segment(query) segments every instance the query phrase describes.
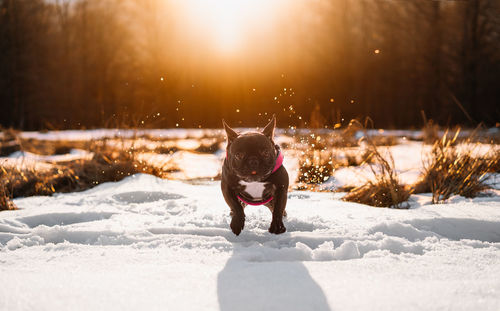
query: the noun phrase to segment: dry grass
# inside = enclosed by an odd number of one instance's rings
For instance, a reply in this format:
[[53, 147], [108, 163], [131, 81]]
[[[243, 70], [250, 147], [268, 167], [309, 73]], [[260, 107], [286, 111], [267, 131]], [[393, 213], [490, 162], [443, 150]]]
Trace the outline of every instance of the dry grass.
[[10, 155], [11, 154], [21, 149], [19, 143], [17, 139], [18, 135], [18, 132], [12, 129], [2, 129], [0, 126], [0, 155], [1, 157]]
[[[222, 129], [220, 132], [216, 131], [212, 131], [206, 132], [201, 135], [193, 135], [189, 133], [183, 136], [163, 136], [153, 135], [148, 133], [144, 133], [135, 135], [136, 139], [143, 139], [155, 142], [173, 141], [189, 139], [201, 140], [205, 139], [226, 140]], [[118, 128], [124, 128], [119, 126], [118, 126]], [[131, 128], [132, 130], [135, 128]]]
[[[352, 122], [344, 129], [328, 130], [322, 129], [318, 130], [312, 129], [308, 130], [308, 133], [303, 133], [294, 135], [294, 139], [298, 144], [294, 144], [295, 148], [311, 150], [326, 150], [348, 148], [354, 148], [360, 146], [359, 132], [364, 131], [364, 129], [357, 120], [356, 122]], [[375, 133], [371, 133], [369, 137], [370, 137], [371, 142], [377, 146], [393, 146], [399, 144], [399, 138], [395, 136], [385, 135]], [[368, 135], [365, 131], [364, 135]]]
[[3, 157], [8, 156], [13, 153], [21, 150], [21, 148], [18, 142], [14, 140], [12, 140], [10, 141], [1, 142], [0, 145], [0, 157]]
[[21, 150], [41, 155], [58, 155], [70, 153], [71, 149], [79, 149], [88, 150], [91, 146], [91, 141], [79, 141], [57, 140], [49, 140], [27, 139], [18, 139], [19, 145]]
[[225, 138], [223, 137], [220, 137], [212, 139], [213, 142], [212, 143], [202, 144], [197, 148], [195, 150], [196, 152], [203, 153], [214, 153], [218, 150], [219, 150], [221, 145], [225, 140]]
[[[341, 131], [330, 133], [316, 131], [312, 131], [309, 134], [296, 137], [301, 144], [303, 149], [301, 158], [299, 162], [298, 189], [304, 189], [315, 190], [314, 187], [304, 185], [315, 185], [323, 183], [333, 175], [334, 170], [340, 167], [359, 166], [373, 161], [372, 152], [370, 151], [351, 148], [359, 146], [359, 139], [356, 138], [359, 131], [363, 131], [364, 127], [357, 121], [353, 120], [349, 124], [347, 128]], [[389, 136], [377, 136], [369, 137], [370, 142], [373, 146], [382, 145], [393, 145], [397, 143], [397, 138]]]
[[[17, 131], [3, 129], [0, 138], [0, 156], [7, 156], [16, 151], [25, 151], [40, 155], [68, 154], [72, 149], [84, 149], [94, 154], [91, 158], [62, 162], [50, 162], [49, 169], [29, 168], [23, 165], [18, 167], [5, 165], [0, 168], [0, 210], [15, 209], [12, 198], [39, 195], [50, 195], [57, 192], [69, 192], [85, 190], [105, 182], [118, 181], [128, 176], [138, 173], [145, 173], [164, 178], [173, 172], [178, 171], [178, 168], [172, 166], [168, 161], [151, 165], [141, 160], [145, 158], [140, 154], [150, 152], [172, 154], [180, 149], [174, 143], [180, 139], [165, 139], [152, 144], [155, 149], [148, 149], [147, 142], [135, 135], [125, 138], [115, 137], [89, 141], [50, 140], [26, 139], [19, 136]], [[203, 153], [212, 153], [218, 150], [223, 140], [222, 136], [216, 135], [211, 139], [205, 138], [205, 142], [193, 151]]]
[[348, 167], [355, 166], [359, 166], [363, 165], [367, 163], [372, 163], [376, 160], [373, 156], [372, 151], [368, 149], [362, 150], [360, 149], [355, 151], [346, 151], [342, 153], [344, 156], [338, 155], [336, 159], [337, 166], [335, 167], [340, 167], [344, 166]]
[[136, 154], [132, 151], [128, 151], [111, 148], [107, 145], [105, 140], [99, 141], [93, 143], [90, 149], [94, 154], [93, 158], [58, 163], [48, 170], [22, 169], [15, 167], [2, 167], [0, 174], [0, 181], [2, 185], [2, 189], [12, 197], [23, 197], [37, 195], [50, 195], [56, 192], [63, 192], [82, 191], [102, 183], [112, 181], [118, 181], [128, 176], [138, 173], [146, 173], [161, 177], [168, 172], [151, 166], [137, 159]]
[[355, 136], [355, 131], [345, 130], [337, 130], [330, 132], [323, 130], [310, 130], [309, 129], [310, 133], [304, 134], [298, 134], [294, 135], [294, 138], [298, 144], [295, 146], [299, 148], [302, 146], [304, 148], [318, 150], [325, 150], [334, 148], [358, 147], [358, 140]]
[[13, 210], [17, 209], [13, 202], [12, 203], [11, 198], [10, 196], [7, 192], [5, 187], [2, 185], [0, 185], [0, 211], [7, 210]]
[[394, 136], [382, 135], [372, 135], [370, 138], [370, 139], [374, 145], [379, 146], [394, 146], [400, 143], [398, 138]]
[[419, 182], [413, 186], [415, 193], [432, 192], [432, 202], [437, 203], [448, 199], [451, 195], [455, 194], [467, 197], [474, 197], [480, 192], [488, 188], [485, 183], [488, 172], [497, 170], [500, 157], [500, 153], [491, 151], [485, 156], [477, 157], [475, 152], [477, 147], [479, 147], [479, 143], [474, 143], [475, 139], [473, 133], [465, 142], [468, 147], [459, 149], [455, 142], [461, 130], [457, 130], [453, 136], [446, 132], [442, 139], [437, 140], [434, 144], [429, 158], [424, 165], [424, 172], [423, 176]]
[[22, 138], [19, 134], [19, 132], [12, 129], [1, 129], [0, 150], [0, 156], [8, 156], [14, 152], [19, 151], [23, 151], [41, 155], [54, 155], [67, 154], [73, 149], [88, 149], [91, 143], [90, 141], [78, 141], [56, 140], [38, 140], [40, 139]]
[[394, 167], [394, 161], [391, 154], [386, 157], [382, 156], [378, 150], [376, 145], [368, 138], [366, 140], [370, 154], [366, 162], [369, 163], [372, 172], [375, 177], [375, 181], [368, 181], [364, 184], [351, 190], [347, 195], [343, 197], [343, 200], [365, 204], [377, 207], [383, 207], [406, 208], [402, 203], [407, 201], [410, 195], [410, 191], [401, 184]]
[[[136, 136], [121, 138], [114, 137], [88, 141], [23, 139], [14, 130], [3, 130], [0, 139], [0, 150], [1, 156], [6, 156], [16, 151], [24, 151], [42, 155], [68, 154], [72, 149], [83, 149], [94, 154], [91, 158], [60, 162], [50, 162], [49, 169], [42, 169], [29, 168], [23, 165], [18, 167], [5, 165], [0, 168], [0, 210], [11, 209], [15, 208], [11, 200], [12, 198], [39, 195], [50, 195], [57, 192], [68, 192], [85, 190], [105, 182], [118, 181], [128, 176], [138, 173], [145, 173], [164, 178], [179, 170], [169, 160], [156, 162], [152, 166], [141, 160], [143, 153], [155, 153], [172, 154], [180, 149], [174, 143], [179, 140], [175, 138], [158, 141], [153, 149], [149, 149], [142, 138]], [[207, 139], [196, 149], [191, 151], [202, 153], [212, 153], [218, 150], [223, 140], [222, 136], [218, 135]]]
[[15, 130], [11, 128], [4, 128], [0, 126], [1, 138], [0, 140], [3, 142], [4, 141], [9, 141], [14, 140], [18, 137], [19, 131]]
[[313, 151], [304, 153], [304, 157], [300, 160], [299, 165], [300, 165], [299, 170], [298, 181], [299, 183], [314, 184], [320, 184], [327, 180], [332, 174], [334, 170], [333, 162], [331, 156], [326, 155], [320, 151], [314, 150]]
[[430, 120], [426, 122], [422, 130], [422, 141], [426, 144], [434, 144], [438, 139], [439, 141], [439, 126], [436, 124], [434, 124], [433, 120]]
[[331, 176], [335, 170], [341, 167], [359, 166], [372, 161], [373, 159], [368, 151], [361, 153], [359, 151], [349, 150], [316, 150], [312, 149], [303, 152], [299, 161], [299, 172], [297, 181], [300, 183], [311, 184], [320, 184], [326, 181]]
[[489, 172], [494, 173], [500, 173], [500, 149], [498, 149], [493, 153], [492, 154], [492, 164], [490, 167], [490, 168]]
[[[12, 167], [0, 167], [0, 209], [15, 209], [12, 198], [36, 195], [50, 195], [56, 192], [80, 191], [108, 181], [118, 181], [127, 176], [137, 173], [146, 173], [165, 178], [179, 169], [167, 163], [155, 163], [155, 168], [140, 160], [142, 153], [155, 153], [172, 154], [180, 150], [176, 143], [183, 139], [173, 138], [156, 139], [156, 144], [148, 144], [144, 137], [110, 138], [93, 141], [61, 141], [23, 139], [14, 130], [4, 130], [0, 142], [0, 155], [4, 150], [6, 155], [19, 150], [43, 155], [66, 154], [72, 149], [81, 149], [93, 152], [93, 158], [63, 162], [52, 162], [52, 169], [44, 171]], [[361, 148], [357, 133], [365, 128], [358, 122], [352, 122], [348, 128], [331, 132], [320, 130], [296, 137], [301, 142], [293, 147], [301, 154], [299, 162], [298, 189], [321, 190], [321, 186], [333, 173], [338, 167], [357, 166], [368, 163], [376, 179], [356, 188], [337, 189], [334, 191], [349, 191], [344, 200], [382, 207], [387, 206], [402, 207], [401, 203], [406, 201], [410, 194], [410, 188], [401, 186], [394, 168], [394, 162], [391, 155], [383, 156], [376, 147], [382, 145], [393, 145], [398, 142], [398, 138], [374, 134], [369, 137], [365, 131], [366, 149]], [[433, 202], [444, 200], [454, 193], [466, 196], [474, 196], [480, 191], [485, 189], [484, 180], [486, 172], [500, 172], [500, 149], [489, 153], [487, 157], [473, 157], [473, 150], [460, 148], [459, 142], [477, 145], [478, 139], [471, 135], [467, 138], [458, 138], [458, 133], [451, 139], [447, 134], [442, 139], [438, 139], [437, 127], [430, 122], [429, 127], [428, 143], [434, 138], [434, 146], [421, 181], [413, 186], [412, 193], [433, 192]], [[192, 152], [212, 153], [218, 150], [224, 138], [220, 134], [202, 138], [199, 147], [188, 149]]]

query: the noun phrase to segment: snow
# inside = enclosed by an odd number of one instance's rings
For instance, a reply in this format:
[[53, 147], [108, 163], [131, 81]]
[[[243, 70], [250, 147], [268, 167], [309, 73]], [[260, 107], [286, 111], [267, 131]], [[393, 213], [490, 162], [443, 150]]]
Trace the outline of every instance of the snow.
[[0, 295], [0, 310], [53, 310], [62, 309], [83, 310], [95, 309], [108, 310], [356, 310], [498, 310], [500, 302], [500, 191], [494, 190], [473, 200], [455, 196], [444, 204], [432, 205], [430, 194], [412, 195], [409, 210], [378, 208], [341, 201], [342, 193], [290, 192], [285, 223], [287, 233], [272, 236], [267, 231], [272, 216], [266, 207], [246, 207], [246, 227], [239, 237], [229, 230], [230, 215], [220, 191], [220, 182], [210, 181], [194, 183], [160, 179], [149, 175], [138, 174], [115, 183], [106, 183], [82, 192], [16, 199], [15, 203], [21, 210], [0, 212], [0, 273], [4, 285]]
[[94, 154], [85, 150], [77, 149], [71, 149], [69, 153], [65, 154], [55, 155], [40, 155], [29, 152], [23, 151], [18, 151], [13, 153], [8, 157], [11, 159], [18, 159], [21, 161], [26, 161], [24, 160], [39, 162], [56, 162], [71, 161], [83, 159], [91, 159]]
[[15, 168], [21, 170], [19, 171], [26, 170], [43, 171], [47, 171], [55, 167], [53, 164], [44, 162], [32, 157], [26, 157], [12, 158], [0, 157], [0, 167], [11, 168]]
[[33, 132], [25, 131], [20, 133], [20, 136], [25, 139], [50, 140], [87, 140], [109, 138], [119, 137], [126, 138], [130, 138], [139, 137], [145, 135], [156, 138], [184, 139], [189, 137], [200, 138], [209, 135], [221, 135], [222, 131], [221, 129], [146, 129], [142, 130], [136, 129], [95, 129], [93, 130], [69, 130], [59, 131]]
[[216, 154], [203, 154], [186, 151], [179, 151], [172, 154], [165, 154], [147, 153], [139, 154], [138, 159], [145, 162], [150, 165], [160, 168], [171, 168], [175, 170], [169, 174], [171, 178], [177, 180], [189, 180], [206, 178], [208, 179], [213, 178], [219, 175], [224, 157]]
[[[223, 142], [214, 154], [196, 152], [197, 147], [212, 145], [222, 134], [221, 130], [198, 129], [138, 130], [97, 130], [82, 131], [21, 132], [21, 137], [45, 140], [84, 140], [112, 138], [106, 143], [149, 150], [174, 148], [182, 149], [172, 153], [143, 152], [137, 156], [148, 164], [171, 170], [168, 181], [140, 173], [115, 183], [105, 183], [87, 191], [42, 197], [19, 198], [13, 201], [21, 210], [0, 212], [0, 274], [5, 285], [0, 293], [0, 310], [100, 309], [105, 310], [327, 310], [497, 310], [500, 305], [500, 189], [500, 174], [488, 174], [488, 183], [494, 187], [473, 200], [455, 195], [439, 206], [431, 204], [431, 194], [411, 195], [408, 210], [378, 208], [342, 201], [343, 193], [295, 191], [289, 193], [285, 223], [287, 233], [272, 236], [267, 230], [272, 216], [265, 206], [248, 206], [244, 231], [237, 237], [229, 229], [230, 217], [217, 180], [225, 154]], [[411, 184], [418, 180], [430, 146], [403, 138], [398, 145], [378, 148], [381, 153], [391, 152], [402, 183]], [[68, 154], [43, 156], [20, 151], [0, 159], [0, 165], [36, 170], [49, 169], [59, 162], [93, 157], [91, 152], [73, 149]], [[358, 186], [375, 176], [367, 164], [361, 166], [338, 168], [322, 188], [333, 190], [347, 186]], [[288, 131], [277, 129], [276, 142], [283, 145], [284, 161], [293, 188], [298, 175], [300, 147]], [[422, 131], [390, 131], [372, 130], [368, 134], [420, 138]], [[491, 145], [474, 145], [474, 154], [481, 155], [491, 150]], [[363, 153], [361, 148], [339, 148], [338, 152]], [[291, 132], [307, 135], [307, 129]]]

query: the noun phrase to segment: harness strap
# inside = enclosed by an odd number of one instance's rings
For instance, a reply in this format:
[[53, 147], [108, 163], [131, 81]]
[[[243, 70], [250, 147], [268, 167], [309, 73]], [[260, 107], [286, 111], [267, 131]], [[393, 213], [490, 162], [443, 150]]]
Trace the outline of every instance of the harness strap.
[[284, 157], [280, 149], [279, 152], [278, 157], [277, 157], [275, 166], [272, 172], [273, 173], [277, 171], [282, 165], [283, 163]]
[[241, 197], [242, 196], [237, 195], [238, 199], [244, 203], [245, 203], [249, 205], [256, 206], [265, 204], [269, 202], [273, 199], [273, 196], [263, 201], [257, 202], [251, 202], [247, 201]]

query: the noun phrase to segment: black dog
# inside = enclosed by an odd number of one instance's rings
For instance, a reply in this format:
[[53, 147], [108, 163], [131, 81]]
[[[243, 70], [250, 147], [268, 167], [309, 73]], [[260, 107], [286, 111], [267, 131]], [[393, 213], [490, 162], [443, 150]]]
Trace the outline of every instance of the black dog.
[[282, 164], [283, 156], [278, 145], [273, 142], [274, 131], [276, 122], [275, 116], [261, 132], [251, 132], [238, 134], [223, 121], [228, 141], [225, 160], [222, 169], [222, 177], [221, 186], [223, 195], [231, 210], [232, 220], [230, 226], [234, 234], [239, 235], [244, 227], [245, 218], [244, 209], [245, 205], [266, 205], [272, 213], [272, 221], [269, 229], [270, 233], [279, 234], [286, 231], [283, 221], [283, 216], [287, 216], [285, 211], [289, 181], [288, 174]]

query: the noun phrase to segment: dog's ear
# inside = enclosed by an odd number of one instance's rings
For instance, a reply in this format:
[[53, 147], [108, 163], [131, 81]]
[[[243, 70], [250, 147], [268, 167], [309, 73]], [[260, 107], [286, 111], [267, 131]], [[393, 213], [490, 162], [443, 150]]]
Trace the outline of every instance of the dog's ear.
[[269, 123], [266, 125], [262, 132], [265, 136], [266, 136], [271, 140], [273, 140], [274, 136], [274, 132], [276, 124], [276, 119], [274, 113], [273, 116]]
[[229, 143], [231, 143], [234, 139], [238, 137], [238, 133], [231, 128], [227, 124], [224, 120], [222, 120], [224, 129], [225, 130], [228, 142]]

